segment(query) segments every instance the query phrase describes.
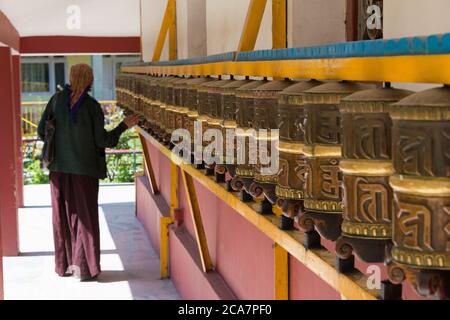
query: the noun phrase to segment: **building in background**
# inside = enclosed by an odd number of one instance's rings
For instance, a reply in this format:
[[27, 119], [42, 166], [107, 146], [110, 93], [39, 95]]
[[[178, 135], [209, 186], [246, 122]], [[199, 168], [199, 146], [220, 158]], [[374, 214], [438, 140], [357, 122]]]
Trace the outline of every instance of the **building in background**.
[[92, 95], [98, 100], [115, 100], [115, 78], [122, 64], [128, 62], [140, 61], [140, 55], [93, 55], [85, 56], [79, 55], [77, 56], [26, 56], [21, 58], [22, 96], [22, 102], [29, 103], [33, 102], [40, 103], [48, 101], [55, 92], [58, 85], [62, 86], [69, 82], [69, 75], [71, 66], [75, 64], [82, 63], [88, 64], [93, 68], [95, 80], [92, 90]]

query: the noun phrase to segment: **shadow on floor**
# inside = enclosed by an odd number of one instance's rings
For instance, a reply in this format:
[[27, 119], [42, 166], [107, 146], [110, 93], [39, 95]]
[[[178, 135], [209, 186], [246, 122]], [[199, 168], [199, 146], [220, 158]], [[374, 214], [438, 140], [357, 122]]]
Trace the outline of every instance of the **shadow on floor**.
[[26, 207], [19, 210], [20, 257], [3, 257], [5, 294], [5, 299], [44, 300], [53, 299], [60, 300], [135, 299], [167, 300], [180, 299], [179, 295], [170, 280], [160, 280], [159, 259], [151, 246], [144, 229], [136, 218], [134, 204], [134, 189], [133, 185], [101, 186], [99, 196], [100, 210], [99, 214], [101, 233], [101, 263], [103, 271], [95, 282], [81, 283], [72, 277], [64, 278], [57, 277], [54, 271], [54, 251], [52, 225], [52, 216], [50, 204], [50, 191], [48, 185], [38, 185], [25, 187]]
[[[19, 253], [19, 256], [22, 257], [30, 257], [49, 256], [54, 256], [54, 251], [38, 251], [36, 252], [23, 252]], [[118, 254], [117, 250], [101, 250], [101, 255], [114, 254]]]
[[[171, 280], [161, 280], [159, 270], [159, 258], [152, 248], [144, 230], [134, 215], [134, 203], [111, 203], [99, 205], [102, 210], [117, 252], [124, 267], [124, 271], [114, 271], [104, 270], [97, 281], [107, 283], [119, 281], [127, 281], [134, 299], [179, 299], [178, 294], [174, 288]], [[144, 290], [143, 285], [152, 286], [155, 290]], [[153, 292], [150, 296], [146, 295], [142, 296], [142, 292], [149, 292]]]

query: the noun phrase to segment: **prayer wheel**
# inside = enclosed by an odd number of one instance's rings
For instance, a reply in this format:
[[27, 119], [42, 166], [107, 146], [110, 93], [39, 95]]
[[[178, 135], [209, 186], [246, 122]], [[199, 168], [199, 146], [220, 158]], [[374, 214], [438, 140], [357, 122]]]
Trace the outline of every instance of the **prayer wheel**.
[[185, 94], [184, 104], [187, 109], [186, 112], [183, 112], [183, 128], [189, 131], [191, 137], [192, 153], [192, 161], [194, 161], [194, 137], [195, 133], [194, 129], [194, 125], [199, 115], [199, 95], [198, 91], [201, 86], [214, 80], [211, 78], [207, 77], [205, 78], [197, 78], [191, 79], [186, 82], [186, 92], [181, 94]]
[[341, 234], [341, 228], [343, 205], [342, 173], [339, 168], [339, 163], [342, 156], [342, 141], [341, 118], [339, 111], [339, 104], [342, 99], [358, 91], [369, 89], [374, 87], [357, 83], [344, 81], [327, 83], [306, 91], [302, 94], [304, 105], [305, 125], [305, 142], [304, 153], [306, 158], [305, 165], [305, 197], [304, 206], [306, 212], [299, 217], [299, 227], [309, 234], [315, 230], [324, 238], [333, 241], [337, 240]]
[[134, 80], [135, 86], [133, 92], [133, 100], [134, 108], [136, 113], [142, 116], [143, 114], [143, 104], [141, 98], [143, 90], [143, 77], [139, 75], [136, 75]]
[[116, 79], [116, 97], [117, 105], [125, 111], [128, 109], [127, 102], [126, 104], [127, 89], [126, 91], [127, 84], [127, 80], [126, 75], [122, 74], [119, 74]]
[[127, 105], [131, 113], [135, 114], [138, 112], [136, 95], [137, 87], [137, 75], [133, 75], [128, 77], [127, 84]]
[[150, 133], [151, 131], [151, 102], [150, 95], [151, 97], [150, 89], [150, 85], [152, 78], [153, 77], [145, 76], [142, 79], [142, 83], [141, 102], [143, 109], [143, 113], [142, 111], [144, 118], [143, 129], [148, 132]]
[[186, 79], [177, 77], [167, 82], [165, 89], [166, 90], [164, 116], [164, 121], [165, 139], [165, 143], [169, 145], [171, 141], [171, 137], [176, 125], [175, 122], [175, 111], [177, 110], [176, 99], [176, 92], [177, 94], [176, 85], [184, 81]]
[[167, 88], [166, 104], [164, 120], [165, 133], [171, 143], [171, 137], [174, 130], [179, 128], [177, 124], [177, 119], [180, 120], [181, 101], [181, 97], [180, 92], [182, 87], [187, 80], [184, 78], [177, 78], [177, 80], [172, 81], [168, 83]]
[[177, 82], [174, 86], [174, 118], [175, 125], [174, 129], [184, 129], [184, 123], [183, 123], [185, 115], [187, 114], [189, 109], [188, 110], [186, 102], [187, 96], [187, 85], [192, 78], [184, 78]]
[[[211, 129], [216, 130], [217, 134], [214, 139], [219, 139], [219, 141], [214, 141], [217, 145], [218, 149], [223, 147], [223, 142], [221, 129], [222, 115], [222, 92], [224, 87], [231, 84], [236, 81], [232, 80], [223, 80], [209, 87], [208, 94], [209, 103], [207, 113], [207, 117], [206, 126], [205, 130]], [[206, 163], [205, 166], [208, 175], [211, 175], [215, 173], [215, 167], [217, 162], [221, 163], [221, 155], [216, 155], [217, 148], [213, 148], [210, 153], [213, 157], [219, 160], [210, 163]], [[211, 145], [211, 147], [215, 147], [215, 145]]]
[[292, 219], [303, 211], [305, 172], [305, 162], [304, 147], [305, 143], [304, 136], [304, 114], [302, 93], [305, 91], [322, 84], [320, 81], [311, 80], [297, 83], [282, 91], [279, 95], [277, 116], [277, 120], [280, 138], [279, 147], [279, 170], [277, 184], [275, 191], [277, 198], [277, 205], [282, 209], [284, 216]]
[[160, 139], [160, 136], [162, 136], [162, 126], [161, 109], [160, 109], [162, 97], [161, 98], [162, 92], [161, 84], [162, 78], [157, 76], [151, 83], [152, 89], [153, 87], [154, 98], [150, 106], [151, 111], [150, 112], [153, 119], [152, 126], [152, 131], [153, 135], [156, 139]]
[[390, 113], [393, 123], [393, 159], [395, 174], [390, 179], [390, 184], [394, 192], [393, 235], [392, 262], [389, 266], [389, 277], [392, 282], [400, 284], [405, 278], [409, 280], [418, 293], [426, 297], [443, 298], [450, 298], [450, 86], [444, 86], [412, 95], [391, 106]]
[[[196, 151], [198, 157], [203, 156], [203, 152], [205, 147], [209, 144], [204, 138], [205, 133], [209, 129], [209, 125], [211, 122], [211, 117], [214, 112], [216, 115], [220, 107], [220, 88], [225, 85], [230, 83], [233, 80], [222, 80], [218, 79], [205, 83], [199, 87], [198, 92], [198, 97], [199, 101], [198, 108], [198, 116], [195, 120], [199, 122], [200, 126], [201, 124], [203, 141], [194, 147], [198, 148]], [[205, 163], [206, 173], [211, 176], [214, 172], [214, 163]], [[198, 158], [196, 162], [201, 162]]]
[[253, 122], [252, 126], [255, 131], [255, 138], [258, 143], [258, 155], [264, 154], [267, 155], [267, 159], [259, 159], [254, 167], [254, 181], [250, 187], [250, 193], [254, 198], [258, 198], [264, 196], [266, 200], [270, 202], [269, 208], [276, 203], [276, 197], [275, 190], [278, 180], [278, 163], [279, 159], [277, 155], [272, 155], [272, 148], [276, 148], [278, 143], [278, 134], [274, 134], [271, 130], [277, 130], [278, 126], [276, 114], [277, 112], [279, 93], [295, 83], [287, 80], [285, 81], [272, 81], [255, 89], [254, 111]]
[[158, 88], [159, 78], [153, 77], [148, 81], [147, 88], [147, 95], [148, 111], [147, 113], [148, 117], [147, 119], [149, 123], [149, 133], [156, 137], [157, 129], [158, 131], [156, 112], [159, 107], [158, 103], [159, 99], [158, 92]]
[[[223, 139], [223, 153], [222, 164], [218, 165], [216, 164], [215, 170], [218, 175], [224, 175], [227, 171], [227, 164], [229, 164], [232, 171], [228, 173], [233, 177], [234, 176], [235, 162], [235, 149], [236, 143], [234, 135], [237, 125], [236, 120], [236, 90], [252, 82], [252, 80], [236, 80], [226, 85], [221, 88], [221, 110], [220, 115], [221, 119], [217, 128], [221, 130]], [[228, 160], [226, 152], [227, 148], [227, 142], [233, 146], [232, 153]], [[227, 130], [233, 130], [232, 141], [227, 141]]]
[[255, 141], [253, 133], [250, 129], [252, 129], [254, 116], [255, 100], [257, 97], [257, 88], [268, 83], [267, 79], [262, 81], [254, 81], [237, 89], [236, 92], [236, 119], [237, 123], [236, 140], [236, 165], [235, 169], [227, 164], [227, 168], [230, 173], [234, 171], [235, 174], [231, 182], [231, 187], [236, 191], [242, 191], [241, 196], [241, 200], [249, 200], [252, 198], [248, 194], [250, 187], [253, 182], [254, 176], [254, 165], [250, 163], [250, 144], [254, 144]]
[[159, 138], [162, 143], [169, 146], [170, 141], [171, 133], [166, 130], [166, 125], [170, 122], [170, 118], [168, 116], [168, 111], [166, 115], [166, 111], [170, 106], [173, 101], [173, 87], [170, 83], [180, 80], [176, 77], [167, 77], [161, 79], [160, 86], [161, 93], [160, 116], [160, 122], [161, 120], [160, 126], [161, 130], [160, 131]]
[[117, 90], [120, 94], [119, 96], [121, 101], [120, 102], [121, 106], [129, 113], [134, 112], [133, 107], [132, 95], [133, 83], [133, 77], [125, 74], [122, 79], [121, 82], [121, 87]]
[[385, 261], [387, 249], [391, 247], [392, 240], [392, 214], [393, 192], [389, 185], [389, 178], [393, 173], [391, 131], [392, 124], [389, 114], [390, 105], [401, 100], [413, 92], [404, 90], [394, 89], [389, 87], [358, 92], [343, 99], [340, 106], [342, 125], [343, 158], [339, 167], [343, 174], [344, 204], [342, 230], [342, 235], [337, 242], [336, 251], [340, 258], [345, 259], [349, 258], [353, 252], [362, 260], [368, 263], [379, 263]]

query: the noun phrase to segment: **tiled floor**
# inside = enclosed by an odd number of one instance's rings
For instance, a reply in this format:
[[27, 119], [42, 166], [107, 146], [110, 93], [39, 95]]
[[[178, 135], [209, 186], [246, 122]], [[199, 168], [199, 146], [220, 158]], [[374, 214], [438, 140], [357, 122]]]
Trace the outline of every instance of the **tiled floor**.
[[142, 227], [136, 219], [134, 213], [134, 185], [100, 186], [100, 212], [101, 246], [102, 252], [101, 259], [102, 273], [99, 277], [98, 282], [91, 282], [81, 283], [74, 278], [60, 278], [54, 273], [53, 256], [53, 246], [49, 189], [48, 185], [41, 186], [25, 186], [25, 196], [26, 208], [19, 211], [20, 248], [21, 255], [17, 257], [4, 257], [4, 273], [5, 299], [162, 299], [179, 299], [179, 296], [170, 280], [160, 280], [159, 271], [159, 260], [151, 246]]

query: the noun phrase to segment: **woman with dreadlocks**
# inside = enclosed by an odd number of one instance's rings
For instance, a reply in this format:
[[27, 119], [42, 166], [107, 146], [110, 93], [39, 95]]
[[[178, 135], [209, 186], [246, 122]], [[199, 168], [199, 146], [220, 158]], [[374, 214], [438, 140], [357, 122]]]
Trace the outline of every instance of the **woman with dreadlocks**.
[[45, 124], [50, 107], [53, 111], [53, 117], [56, 121], [55, 144], [55, 157], [49, 168], [53, 218], [53, 229], [55, 249], [55, 271], [60, 276], [76, 275], [82, 281], [94, 280], [101, 273], [100, 262], [100, 244], [98, 206], [99, 179], [106, 178], [105, 148], [112, 148], [116, 146], [122, 133], [137, 124], [138, 120], [137, 115], [128, 117], [114, 129], [108, 132], [104, 128], [104, 115], [100, 105], [89, 93], [94, 79], [91, 67], [85, 64], [73, 65], [70, 71], [70, 83], [52, 97], [43, 115], [38, 128], [38, 134], [43, 139], [45, 135]]

